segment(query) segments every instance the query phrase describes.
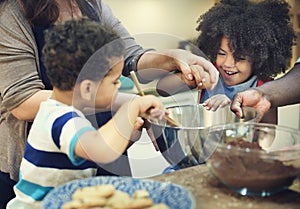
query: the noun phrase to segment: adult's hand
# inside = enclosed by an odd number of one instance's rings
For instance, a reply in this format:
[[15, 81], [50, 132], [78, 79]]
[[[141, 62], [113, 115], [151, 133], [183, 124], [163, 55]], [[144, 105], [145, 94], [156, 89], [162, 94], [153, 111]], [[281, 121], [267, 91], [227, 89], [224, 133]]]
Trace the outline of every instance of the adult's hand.
[[201, 83], [203, 83], [207, 82], [203, 76], [203, 70], [209, 73], [210, 81], [209, 89], [213, 89], [216, 85], [218, 81], [219, 73], [212, 63], [203, 57], [198, 56], [188, 51], [180, 49], [176, 49], [172, 50], [168, 51], [170, 57], [174, 58], [175, 67], [174, 67], [182, 72], [186, 78], [187, 79], [191, 81], [194, 79], [197, 85], [201, 85]]
[[242, 106], [246, 106], [254, 108], [259, 111], [259, 116], [258, 121], [260, 121], [264, 115], [271, 107], [271, 103], [265, 94], [258, 88], [253, 88], [237, 93], [234, 97], [231, 104], [231, 109], [237, 116], [241, 118], [243, 117], [243, 113], [241, 108]]
[[149, 51], [143, 54], [140, 58], [138, 64], [138, 71], [139, 77], [143, 83], [146, 82], [161, 78], [167, 75], [171, 72], [178, 70], [182, 72], [187, 81], [195, 81], [196, 85], [200, 85], [201, 82], [204, 83], [203, 70], [208, 72], [210, 79], [210, 83], [209, 88], [212, 89], [215, 87], [218, 81], [219, 73], [212, 63], [203, 57], [195, 55], [190, 52], [186, 50], [178, 49], [169, 49], [171, 50], [159, 51]]

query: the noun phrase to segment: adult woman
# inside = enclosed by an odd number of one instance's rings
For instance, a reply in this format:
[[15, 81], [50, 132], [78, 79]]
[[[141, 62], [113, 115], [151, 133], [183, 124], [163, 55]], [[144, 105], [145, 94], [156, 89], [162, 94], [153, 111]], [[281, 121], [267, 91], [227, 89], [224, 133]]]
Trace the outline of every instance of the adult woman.
[[[83, 16], [87, 16], [91, 19], [101, 22], [114, 30], [125, 41], [126, 49], [124, 75], [128, 75], [130, 70], [138, 70], [140, 80], [146, 82], [165, 74], [172, 70], [179, 69], [186, 75], [188, 79], [193, 80], [197, 83], [201, 83], [199, 72], [193, 72], [193, 77], [189, 70], [189, 64], [198, 64], [202, 66], [211, 73], [211, 81], [214, 85], [217, 80], [218, 74], [214, 67], [203, 58], [198, 57], [181, 50], [170, 50], [163, 53], [152, 51], [148, 51], [136, 44], [134, 40], [120, 23], [118, 19], [114, 17], [109, 7], [100, 0], [87, 1], [85, 0], [69, 0], [71, 1], [60, 0], [0, 0], [0, 75], [1, 79], [0, 84], [1, 98], [0, 102], [1, 111], [0, 130], [1, 134], [0, 139], [1, 146], [0, 151], [0, 177], [2, 194], [8, 194], [7, 197], [1, 196], [1, 200], [5, 203], [11, 196], [9, 195], [13, 185], [18, 178], [20, 161], [23, 155], [24, 146], [29, 126], [27, 121], [33, 120], [39, 107], [40, 102], [46, 100], [51, 93], [52, 87], [46, 76], [40, 56], [44, 41], [43, 36], [43, 31], [53, 23], [65, 21], [74, 18], [79, 18]], [[142, 70], [147, 68], [151, 68], [151, 70]]]

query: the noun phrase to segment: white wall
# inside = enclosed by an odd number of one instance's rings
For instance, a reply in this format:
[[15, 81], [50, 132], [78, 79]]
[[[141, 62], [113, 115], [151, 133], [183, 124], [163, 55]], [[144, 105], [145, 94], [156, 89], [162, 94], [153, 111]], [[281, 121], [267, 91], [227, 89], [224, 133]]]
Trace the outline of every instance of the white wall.
[[296, 129], [300, 129], [300, 119], [299, 121], [300, 115], [300, 105], [298, 104], [294, 104], [296, 105], [291, 105], [283, 107], [280, 107], [278, 110], [278, 120], [279, 118], [278, 124], [281, 125], [291, 127]]
[[[214, 0], [104, 0], [112, 9], [116, 17], [117, 16], [132, 35], [137, 36], [137, 41], [145, 47], [155, 47], [159, 49], [166, 48], [172, 48], [177, 47], [178, 40], [194, 39], [198, 34], [195, 29], [197, 25], [196, 21], [201, 14], [210, 8], [214, 4]], [[148, 38], [150, 34], [155, 34], [150, 39]]]

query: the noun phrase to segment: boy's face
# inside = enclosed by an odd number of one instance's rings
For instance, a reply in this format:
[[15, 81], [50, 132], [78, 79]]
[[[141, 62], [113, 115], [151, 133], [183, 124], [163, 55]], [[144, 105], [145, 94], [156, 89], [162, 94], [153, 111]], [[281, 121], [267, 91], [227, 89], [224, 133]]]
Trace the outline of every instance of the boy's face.
[[116, 96], [121, 85], [119, 79], [121, 75], [124, 64], [124, 62], [123, 58], [122, 59], [118, 59], [118, 61], [101, 81], [95, 96], [95, 108], [102, 108], [106, 109], [110, 108]]
[[222, 38], [220, 48], [218, 52], [216, 60], [216, 64], [221, 75], [224, 81], [224, 82], [227, 86], [231, 86], [239, 84], [245, 82], [252, 74], [252, 69], [251, 62], [250, 62], [245, 58], [241, 58], [237, 63], [235, 60], [233, 56], [234, 51], [231, 51], [228, 45], [229, 41], [227, 38]]

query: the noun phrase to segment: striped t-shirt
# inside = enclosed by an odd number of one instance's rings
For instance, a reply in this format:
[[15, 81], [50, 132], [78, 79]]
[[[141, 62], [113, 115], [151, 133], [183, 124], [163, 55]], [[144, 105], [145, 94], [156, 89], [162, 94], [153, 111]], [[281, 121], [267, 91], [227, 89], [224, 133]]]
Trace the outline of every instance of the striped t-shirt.
[[55, 187], [63, 184], [72, 180], [90, 177], [96, 175], [96, 165], [92, 162], [76, 157], [74, 153], [74, 147], [80, 136], [84, 133], [95, 129], [82, 113], [71, 106], [68, 106], [51, 99], [42, 103], [30, 131], [26, 145], [24, 156], [21, 163], [20, 172], [20, 179], [14, 188], [17, 197], [11, 201], [9, 205], [20, 204], [24, 203], [36, 205], [40, 205], [45, 195]]

